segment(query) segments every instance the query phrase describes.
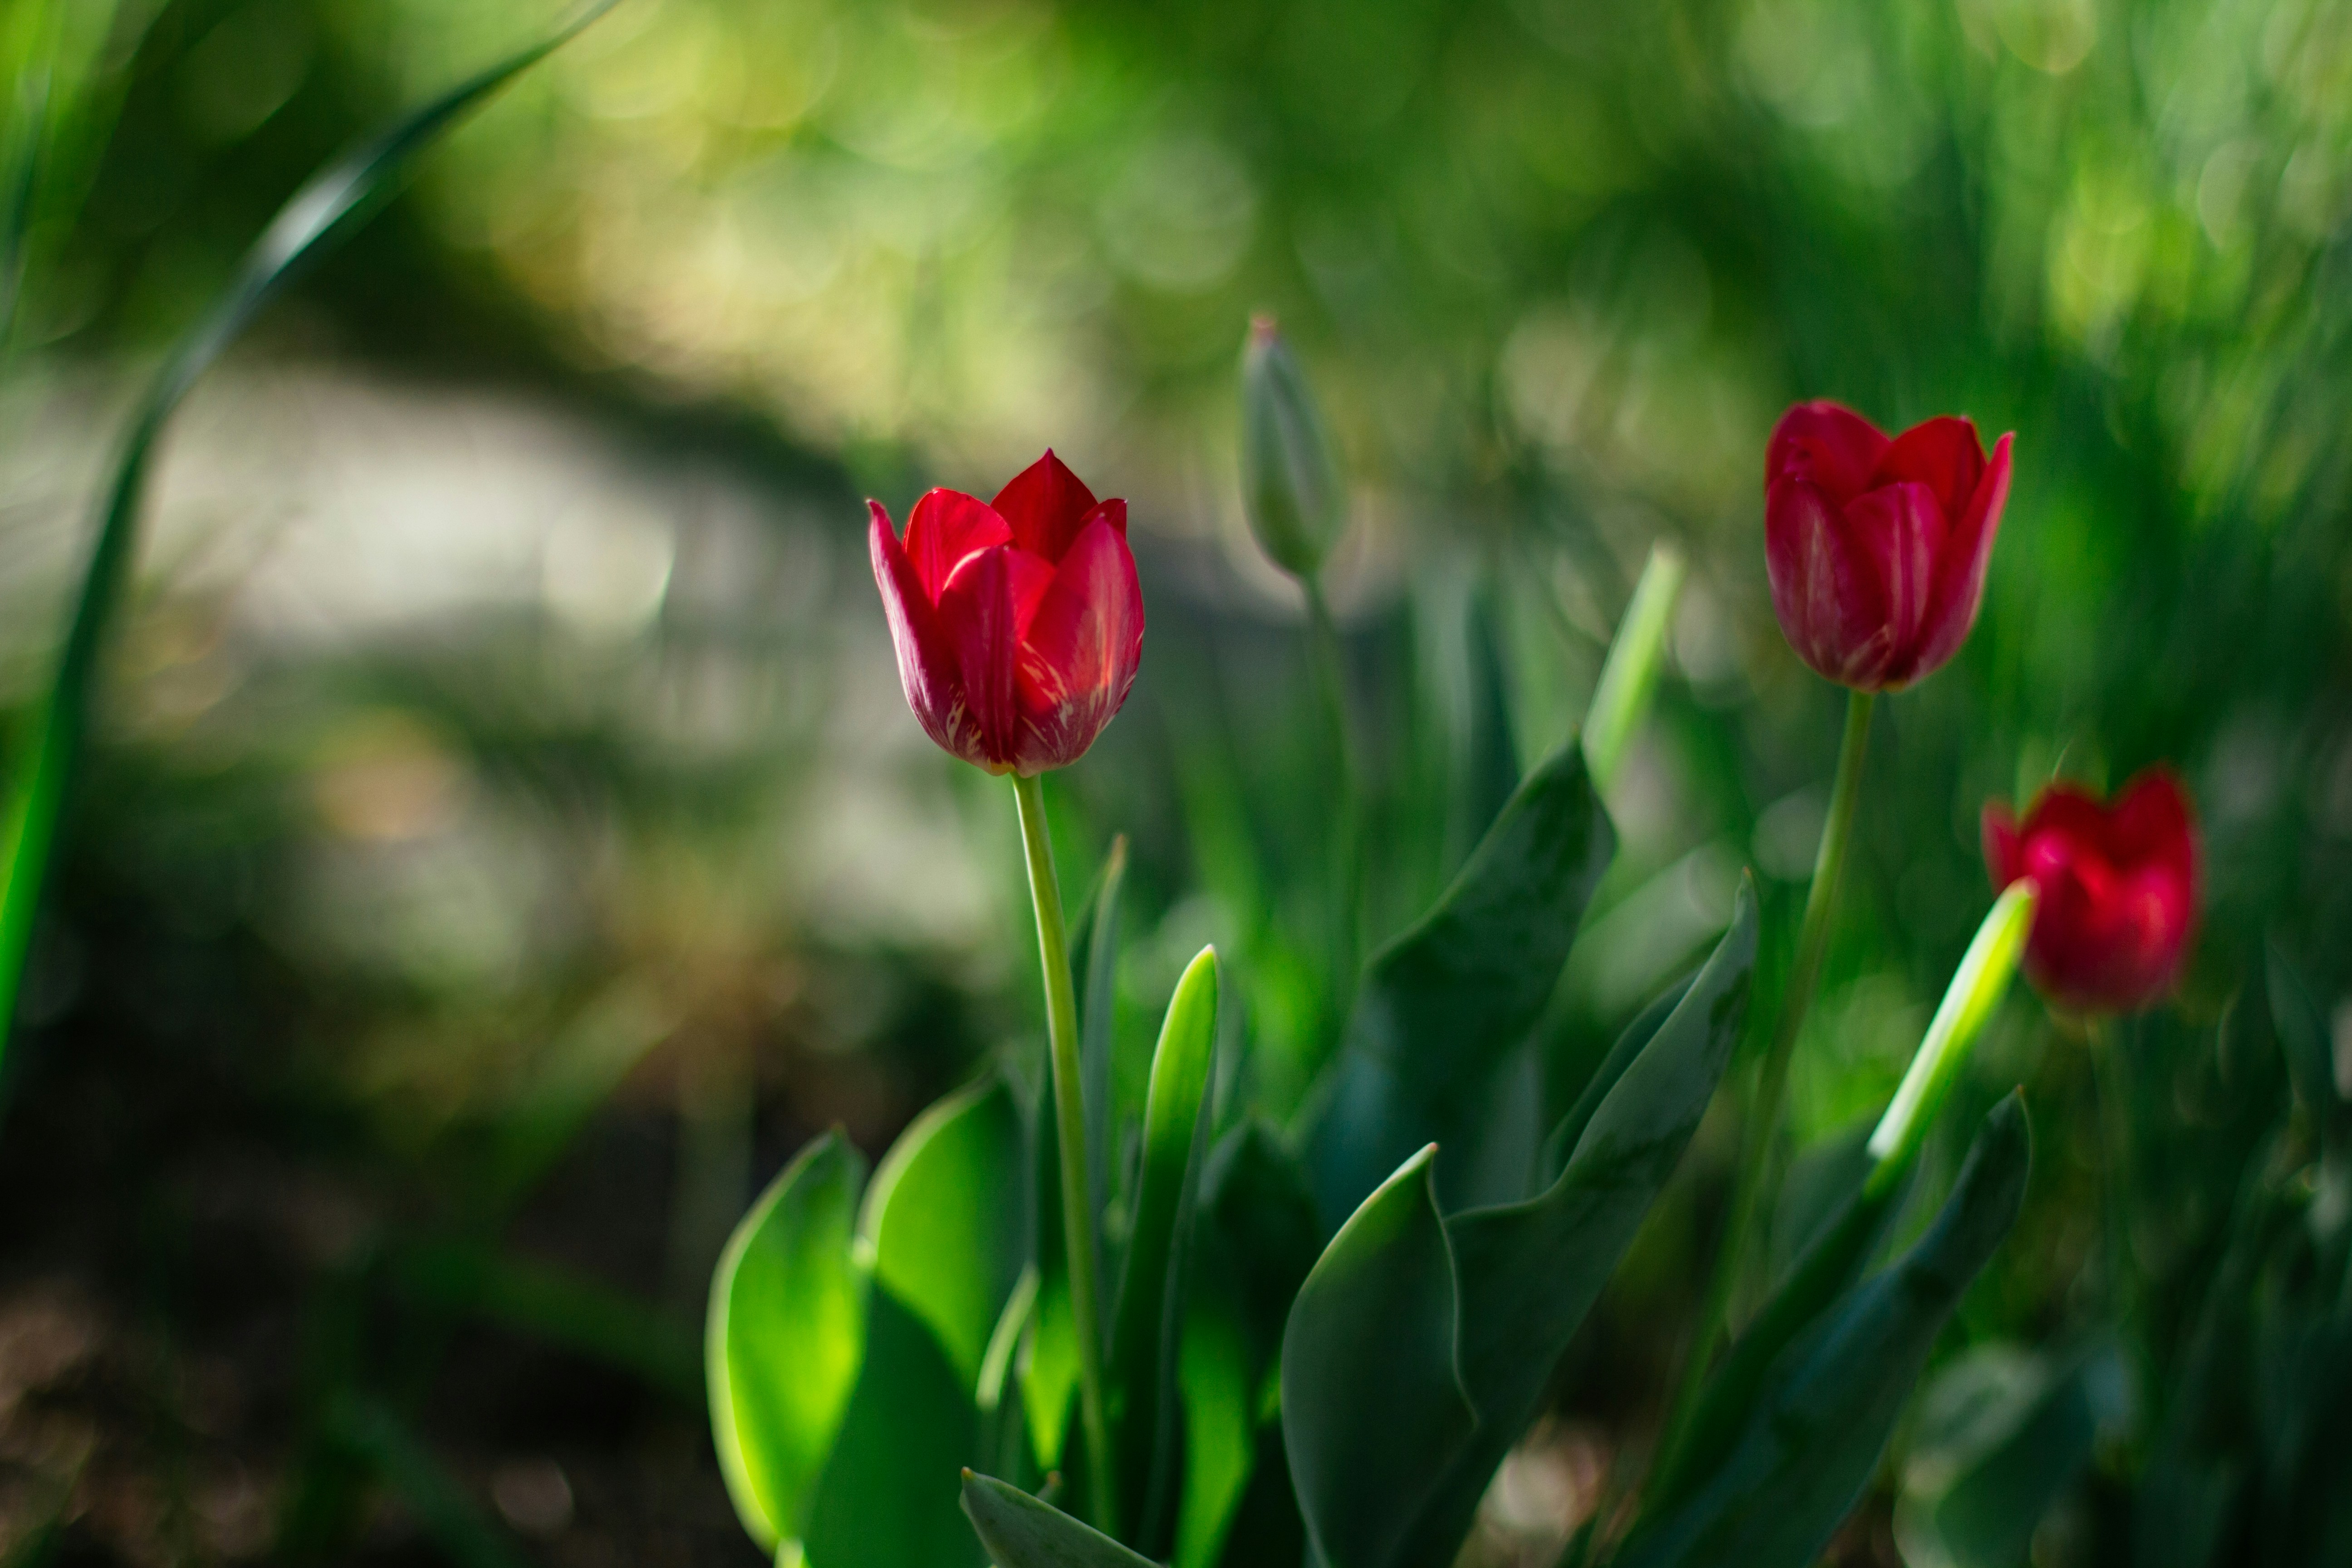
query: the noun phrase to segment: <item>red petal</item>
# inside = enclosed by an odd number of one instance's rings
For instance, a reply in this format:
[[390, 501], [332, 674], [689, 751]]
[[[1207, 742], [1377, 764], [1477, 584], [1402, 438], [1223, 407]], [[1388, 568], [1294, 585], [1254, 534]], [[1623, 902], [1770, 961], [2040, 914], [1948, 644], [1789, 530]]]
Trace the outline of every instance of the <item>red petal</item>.
[[1931, 672], [1948, 661], [1966, 640], [1979, 612], [1987, 574], [2011, 480], [2012, 436], [2003, 435], [1958, 517], [1937, 565], [1927, 619], [1920, 635], [1915, 679]]
[[1937, 416], [1913, 426], [1895, 437], [1880, 457], [1871, 481], [1874, 487], [1892, 482], [1916, 481], [1929, 486], [1948, 519], [1957, 519], [1968, 505], [1987, 466], [1981, 443], [1973, 423], [1963, 416]]
[[906, 698], [918, 721], [936, 744], [967, 761], [984, 762], [962, 698], [958, 658], [919, 580], [919, 574], [897, 536], [886, 509], [870, 500], [869, 544], [873, 568], [891, 632]]
[[2105, 842], [2108, 854], [2119, 863], [2134, 865], [2158, 864], [2174, 868], [2193, 880], [2199, 858], [2192, 815], [2183, 791], [2168, 771], [2160, 767], [2145, 771], [2131, 781], [2110, 805], [2105, 826]]
[[1766, 475], [1767, 493], [1783, 479], [1803, 479], [1820, 488], [1834, 506], [1842, 506], [1870, 488], [1871, 480], [1889, 440], [1871, 421], [1832, 401], [1819, 400], [1793, 405], [1780, 419], [1768, 442]]
[[1026, 774], [1066, 765], [1082, 755], [1125, 701], [1139, 668], [1144, 622], [1143, 606], [1132, 553], [1108, 518], [1098, 518], [1076, 536], [1037, 608], [1022, 648], [1018, 683], [1023, 729], [1017, 767]]
[[1102, 501], [1088, 513], [1080, 525], [1081, 532], [1086, 524], [1099, 519], [1108, 523], [1121, 539], [1126, 539], [1128, 531], [1128, 506], [1124, 499], [1114, 498]]
[[2085, 1011], [2126, 1012], [2147, 1005], [2170, 990], [2192, 942], [2199, 919], [2200, 879], [2193, 815], [2170, 773], [2159, 769], [2140, 775], [2106, 806], [2072, 786], [2055, 786], [2036, 802], [2024, 826], [2024, 860], [2042, 891], [2028, 948], [2028, 969], [2036, 984], [2062, 1005]]
[[1925, 673], [1918, 658], [1935, 569], [1949, 531], [1944, 514], [1928, 487], [1916, 482], [1900, 482], [1875, 489], [1853, 501], [1844, 510], [1845, 531], [1852, 546], [1878, 574], [1892, 651], [1881, 676], [1886, 685], [1906, 684]]
[[1008, 546], [1004, 551], [1013, 599], [1017, 635], [1025, 638], [1044, 596], [1055, 578], [1056, 569], [1043, 559], [1015, 546]]
[[995, 496], [992, 505], [1009, 525], [1013, 540], [1025, 550], [1058, 564], [1097, 502], [1087, 488], [1049, 448], [1038, 461], [1014, 478]]
[[967, 556], [946, 583], [937, 608], [941, 630], [955, 652], [964, 701], [980, 754], [975, 760], [993, 773], [1009, 772], [1013, 759], [1019, 716], [1015, 695], [1019, 640], [1013, 546], [1001, 544]]
[[930, 601], [935, 605], [955, 568], [976, 551], [1006, 542], [1013, 538], [1013, 531], [999, 512], [971, 496], [943, 489], [932, 489], [919, 500], [911, 512], [904, 544]]
[[1864, 689], [1877, 689], [1892, 648], [1882, 576], [1849, 539], [1845, 522], [1824, 494], [1806, 479], [1783, 479], [1767, 493], [1766, 534], [1768, 575], [1777, 616], [1791, 647], [1810, 667], [1829, 679]]

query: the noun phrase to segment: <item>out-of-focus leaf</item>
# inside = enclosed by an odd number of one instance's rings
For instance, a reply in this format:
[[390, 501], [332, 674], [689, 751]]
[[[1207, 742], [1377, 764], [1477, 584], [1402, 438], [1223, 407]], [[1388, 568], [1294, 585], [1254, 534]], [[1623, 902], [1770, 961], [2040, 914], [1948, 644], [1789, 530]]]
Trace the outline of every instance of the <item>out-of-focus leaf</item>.
[[632, 1373], [651, 1386], [692, 1404], [711, 1394], [706, 1362], [689, 1329], [671, 1316], [608, 1286], [556, 1266], [509, 1257], [479, 1244], [442, 1242], [404, 1247], [394, 1258], [395, 1279], [403, 1291], [448, 1311], [467, 1313]]
[[648, 986], [627, 979], [595, 996], [551, 1042], [536, 1070], [499, 1117], [484, 1179], [485, 1201], [499, 1207], [511, 1205], [529, 1192], [558, 1160], [646, 1054], [668, 1035], [676, 1020]]
[[1282, 1349], [1281, 1384], [1285, 1438], [1295, 1486], [1318, 1561], [1328, 1568], [1374, 1568], [1407, 1562], [1398, 1552], [1454, 1458], [1472, 1441], [1478, 1421], [1457, 1361], [1457, 1297], [1452, 1249], [1434, 1191], [1434, 1145], [1413, 1156], [1357, 1208], [1318, 1259], [1294, 1303]]
[[1478, 1419], [1475, 1437], [1445, 1463], [1443, 1480], [1389, 1562], [1450, 1562], [1468, 1532], [1493, 1475], [1538, 1410], [1556, 1363], [1680, 1160], [1742, 1033], [1758, 943], [1758, 909], [1753, 885], [1743, 881], [1730, 928], [1679, 1002], [1596, 1108], [1560, 1177], [1540, 1195], [1520, 1204], [1461, 1214], [1448, 1222], [1460, 1294], [1459, 1364]]
[[527, 1568], [530, 1560], [509, 1536], [483, 1514], [424, 1441], [392, 1411], [374, 1400], [346, 1394], [337, 1400], [328, 1414], [334, 1438], [362, 1459], [409, 1508], [425, 1533], [457, 1568]]
[[299, 270], [350, 231], [352, 219], [386, 194], [416, 158], [457, 120], [609, 9], [615, 0], [599, 0], [556, 31], [408, 114], [318, 174], [293, 195], [253, 247], [226, 292], [180, 341], [139, 405], [115, 462], [95, 542], [49, 689], [36, 715], [29, 756], [16, 760], [0, 831], [0, 1048], [13, 1013], [69, 776], [88, 720], [100, 650], [128, 583], [146, 475], [154, 442], [189, 387]]
[[1328, 1568], [1397, 1568], [1454, 1560], [1495, 1471], [1538, 1409], [1554, 1365], [1685, 1150], [1741, 1032], [1757, 950], [1758, 917], [1753, 886], [1744, 883], [1730, 928], [1707, 963], [1589, 1113], [1560, 1177], [1533, 1200], [1436, 1219], [1428, 1150], [1408, 1163], [1349, 1220], [1300, 1292], [1283, 1346], [1283, 1412], [1289, 1458], [1310, 1533]]
[[993, 1074], [930, 1107], [908, 1128], [877, 1170], [859, 1219], [860, 1235], [871, 1245], [875, 1278], [930, 1328], [966, 1391], [975, 1390], [986, 1348], [1023, 1265], [1023, 1143], [1018, 1110], [1003, 1078]]
[[2335, 1079], [2332, 1036], [2326, 1018], [2304, 981], [2274, 942], [2266, 949], [2269, 1000], [2274, 1026], [2296, 1094], [2308, 1110], [2327, 1154], [2339, 1158], [2352, 1152], [2352, 1106], [2337, 1091]]
[[1923, 1392], [1916, 1435], [1911, 1441], [1894, 1521], [1897, 1541], [1909, 1568], [2021, 1568], [2029, 1562], [2033, 1533], [2053, 1503], [2067, 1489], [2090, 1457], [2097, 1427], [2083, 1356], [2061, 1359], [2005, 1344], [1979, 1345], [1937, 1375]]
[[1218, 974], [1215, 949], [1204, 947], [1183, 973], [1169, 1005], [1150, 1078], [1135, 1208], [1110, 1341], [1108, 1399], [1122, 1470], [1120, 1518], [1137, 1521], [1131, 1540], [1155, 1552], [1172, 1525], [1175, 1423], [1173, 1402], [1181, 1321], [1185, 1249], [1181, 1226], [1197, 1192], [1206, 1141], [1206, 1100], [1217, 1037]]
[[998, 1568], [1155, 1568], [1151, 1562], [1044, 1501], [993, 1478], [977, 1475], [967, 1469], [962, 1473], [962, 1506], [971, 1525]]
[[1679, 591], [1688, 568], [1682, 553], [1668, 543], [1654, 544], [1606, 657], [1583, 725], [1585, 756], [1597, 788], [1606, 791], [1641, 721], [1649, 708]]
[[740, 1222], [720, 1258], [710, 1290], [705, 1346], [709, 1400], [720, 1469], [746, 1531], [768, 1551], [798, 1535], [861, 1367], [866, 1274], [852, 1261], [853, 1226], [866, 1164], [837, 1129], [813, 1142], [795, 1157]]
[[1467, 1173], [1495, 1069], [1521, 1044], [1555, 984], [1593, 889], [1613, 853], [1614, 835], [1586, 775], [1581, 748], [1571, 741], [1522, 782], [1447, 891], [1419, 923], [1378, 952], [1366, 968], [1329, 1101], [1313, 1136], [1311, 1168], [1319, 1208], [1327, 1225], [1351, 1212], [1361, 1198], [1422, 1143], [1442, 1138]]
[[2252, 1286], [2266, 1253], [2284, 1228], [2290, 1211], [2266, 1180], [2269, 1150], [2249, 1162], [2231, 1218], [2228, 1245], [2200, 1303], [2135, 1500], [2134, 1560], [2151, 1568], [2210, 1568], [2224, 1560], [2225, 1531], [2252, 1480], [2258, 1447], [2252, 1395]]
[[957, 1505], [957, 1476], [975, 1457], [979, 1437], [970, 1383], [962, 1378], [924, 1321], [878, 1279], [868, 1292], [865, 1357], [857, 1382], [812, 1501], [803, 1543], [808, 1568], [973, 1568], [985, 1560]]
[[2021, 1096], [2013, 1094], [1992, 1111], [1972, 1147], [1950, 1197], [1923, 1237], [1895, 1264], [1850, 1290], [1777, 1360], [1739, 1438], [1723, 1463], [1684, 1500], [1642, 1520], [1614, 1561], [1622, 1568], [1661, 1568], [1738, 1563], [1744, 1568], [1801, 1568], [1812, 1563], [1865, 1488], [1932, 1344], [1967, 1286], [2008, 1233], [2021, 1202], [2031, 1158], [2031, 1140]]

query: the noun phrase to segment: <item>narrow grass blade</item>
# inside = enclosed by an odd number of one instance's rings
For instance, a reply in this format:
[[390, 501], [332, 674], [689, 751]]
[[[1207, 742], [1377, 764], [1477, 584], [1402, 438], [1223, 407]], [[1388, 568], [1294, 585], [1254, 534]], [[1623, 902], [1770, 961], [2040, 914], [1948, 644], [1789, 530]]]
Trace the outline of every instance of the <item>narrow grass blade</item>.
[[456, 121], [608, 10], [616, 0], [598, 0], [553, 33], [416, 110], [320, 173], [293, 195], [249, 252], [231, 285], [178, 344], [139, 405], [114, 465], [93, 548], [49, 690], [35, 719], [29, 752], [17, 765], [0, 826], [0, 1047], [16, 998], [69, 775], [88, 720], [98, 655], [126, 588], [146, 479], [155, 443], [186, 390], [305, 265], [329, 251], [405, 174], [416, 158]]

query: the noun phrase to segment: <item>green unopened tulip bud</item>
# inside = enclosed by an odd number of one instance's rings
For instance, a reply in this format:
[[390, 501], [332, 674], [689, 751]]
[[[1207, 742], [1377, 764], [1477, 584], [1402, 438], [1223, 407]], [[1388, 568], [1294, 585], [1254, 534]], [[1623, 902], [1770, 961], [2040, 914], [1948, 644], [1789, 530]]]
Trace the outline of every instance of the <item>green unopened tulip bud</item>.
[[1241, 459], [1245, 515], [1255, 538], [1270, 558], [1290, 574], [1304, 579], [1318, 573], [1346, 521], [1347, 503], [1343, 479], [1324, 423], [1302, 371], [1282, 340], [1273, 318], [1262, 314], [1253, 320], [1243, 363]]

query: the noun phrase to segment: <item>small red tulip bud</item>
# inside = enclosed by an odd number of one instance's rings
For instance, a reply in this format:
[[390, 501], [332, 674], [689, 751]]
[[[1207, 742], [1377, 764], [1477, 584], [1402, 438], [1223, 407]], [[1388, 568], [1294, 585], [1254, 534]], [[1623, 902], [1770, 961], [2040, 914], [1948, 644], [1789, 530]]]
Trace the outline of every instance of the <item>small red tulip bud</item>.
[[2011, 435], [2002, 435], [1989, 459], [1971, 421], [1948, 416], [1927, 420], [1891, 440], [1868, 420], [1833, 402], [1796, 405], [1780, 420], [1767, 447], [1766, 560], [1776, 615], [1790, 643], [1809, 666], [1829, 679], [1865, 692], [1899, 688], [1934, 672], [1956, 653], [1975, 622], [2011, 476]]
[[1085, 485], [1049, 450], [988, 502], [938, 488], [917, 500], [902, 542], [881, 503], [869, 501], [871, 560], [892, 633], [907, 701], [929, 735], [943, 749], [993, 773], [1034, 774], [1077, 761], [1123, 704], [1137, 675], [1144, 626], [1144, 611], [1121, 499], [1097, 502]]
[[2125, 1013], [2148, 1006], [2171, 990], [2198, 925], [2201, 883], [2198, 837], [2191, 806], [2171, 773], [2160, 768], [2144, 772], [2108, 805], [2071, 785], [2057, 784], [2042, 793], [2021, 822], [2000, 802], [1987, 805], [1981, 820], [1985, 858], [1997, 890], [2024, 878], [2036, 883], [2037, 905], [2024, 958], [2027, 975], [2052, 1002], [2081, 1013]]

